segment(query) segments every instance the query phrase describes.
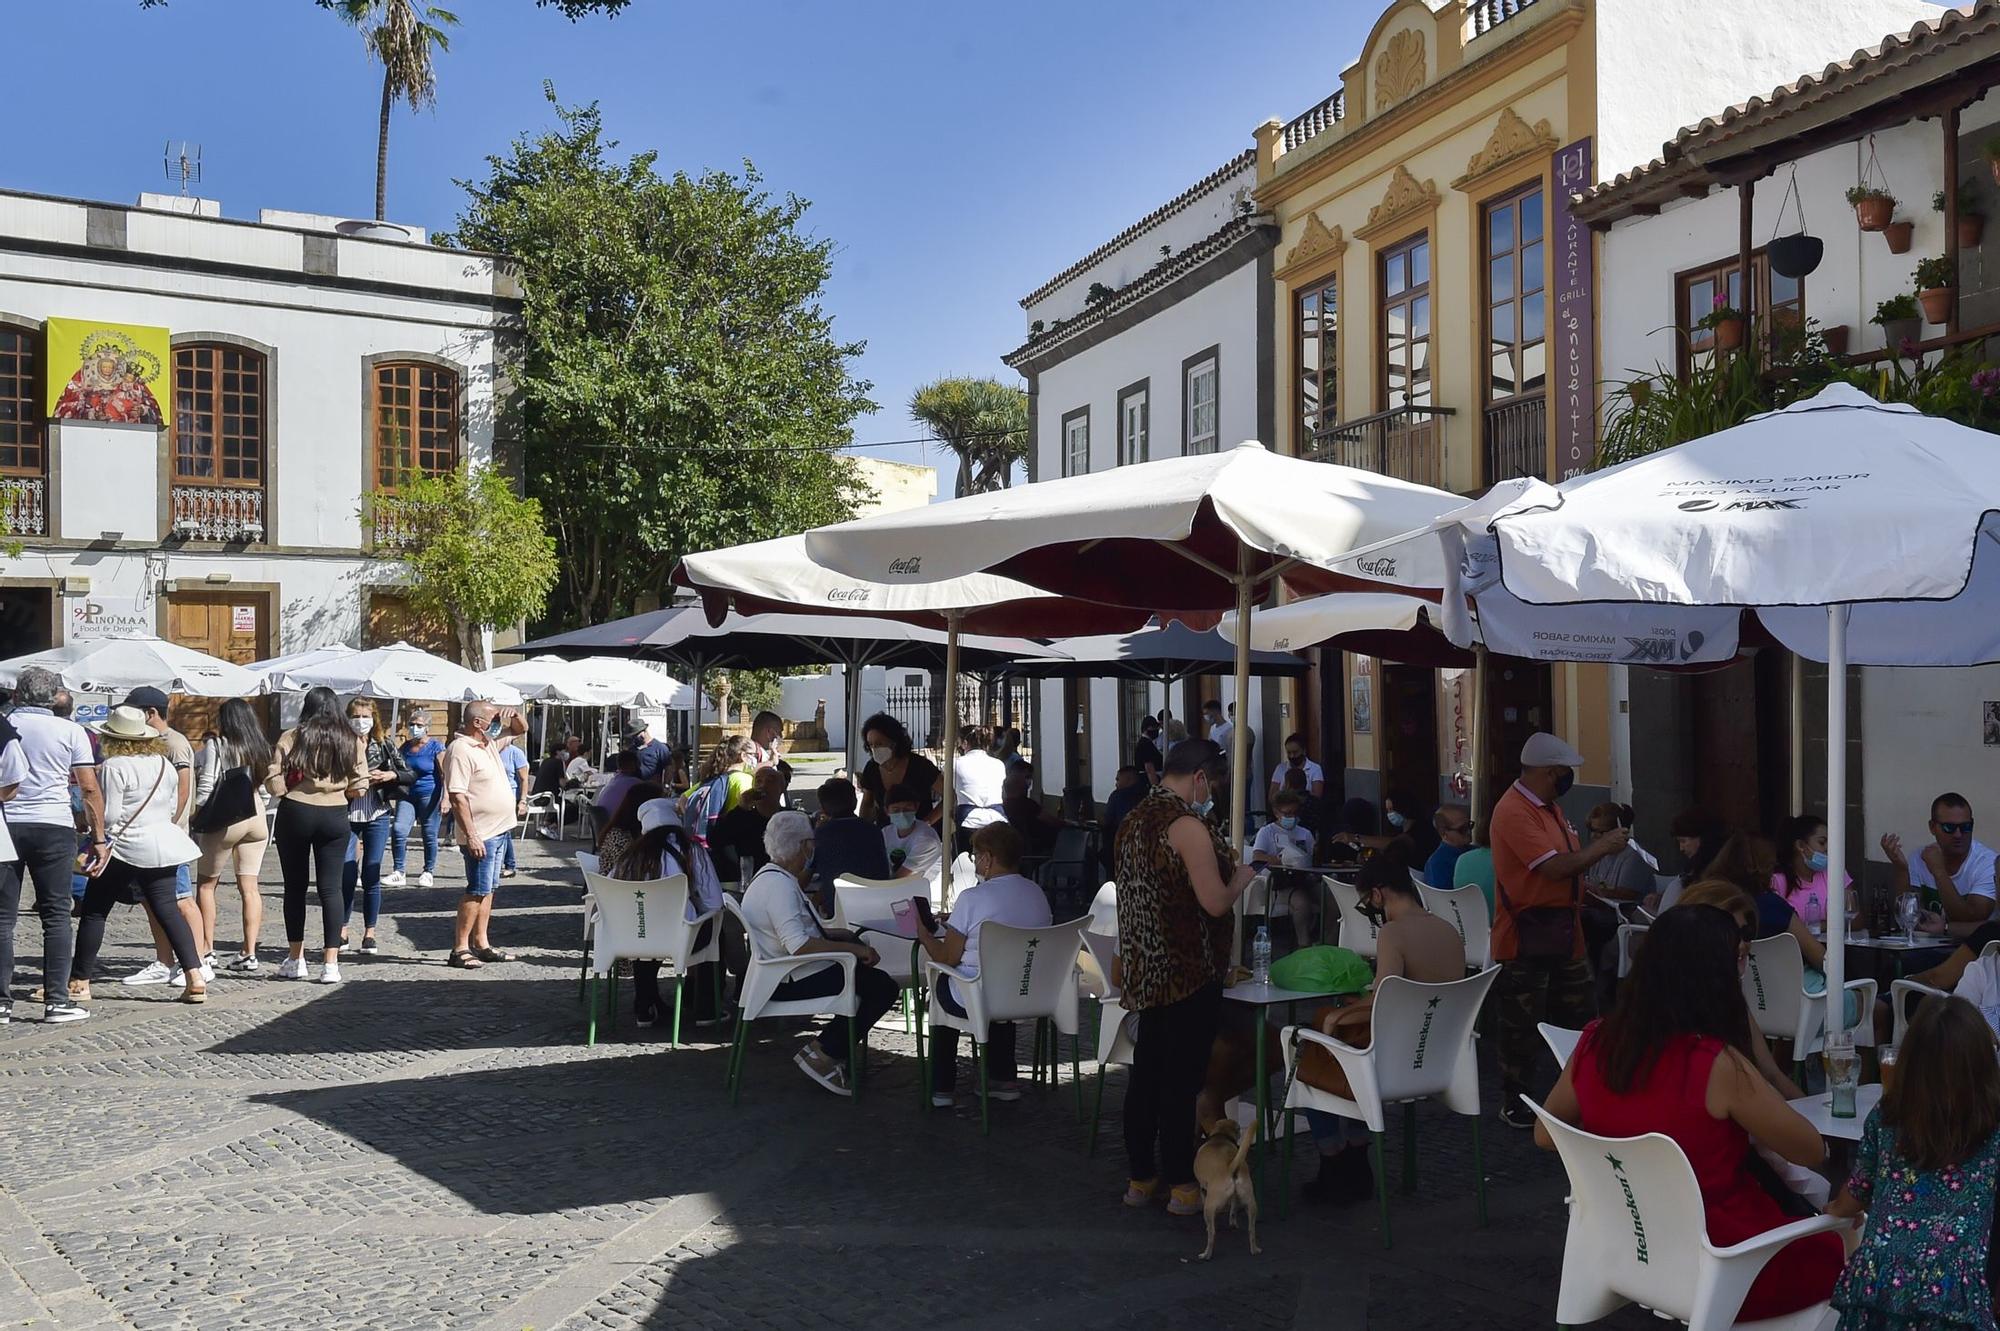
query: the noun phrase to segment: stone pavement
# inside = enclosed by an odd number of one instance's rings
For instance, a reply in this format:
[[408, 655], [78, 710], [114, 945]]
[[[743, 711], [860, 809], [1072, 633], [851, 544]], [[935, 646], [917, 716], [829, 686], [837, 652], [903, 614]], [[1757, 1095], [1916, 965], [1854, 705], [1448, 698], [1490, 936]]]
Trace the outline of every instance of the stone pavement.
[[[520, 877], [504, 885], [493, 934], [522, 960], [465, 973], [443, 965], [460, 875], [449, 857], [436, 890], [388, 889], [381, 958], [350, 963], [337, 989], [273, 979], [280, 900], [268, 884], [263, 977], [216, 980], [205, 1008], [174, 1005], [171, 990], [99, 983], [92, 1021], [44, 1029], [26, 993], [39, 983], [39, 928], [27, 917], [20, 926], [16, 1024], [0, 1029], [0, 1328], [469, 1328], [481, 1331], [622, 1331], [627, 1328], [1088, 1326], [1153, 1331], [1178, 1328], [1544, 1327], [1552, 1323], [1564, 1223], [1560, 1166], [1490, 1118], [1485, 1133], [1491, 1224], [1474, 1227], [1470, 1138], [1463, 1120], [1429, 1108], [1420, 1114], [1421, 1190], [1392, 1200], [1397, 1246], [1380, 1248], [1371, 1205], [1264, 1216], [1261, 1257], [1226, 1232], [1213, 1263], [1196, 1263], [1201, 1223], [1123, 1209], [1115, 1072], [1097, 1153], [1089, 1156], [1069, 1082], [995, 1109], [991, 1138], [980, 1137], [976, 1101], [953, 1112], [919, 1109], [911, 1043], [894, 1014], [883, 1026], [859, 1104], [827, 1096], [790, 1065], [794, 1029], [760, 1023], [739, 1109], [726, 1102], [722, 1045], [670, 1050], [665, 1030], [635, 1031], [626, 1012], [605, 1042], [586, 1050], [577, 988], [578, 890], [551, 846], [529, 843]], [[112, 975], [134, 971], [151, 953], [137, 909], [116, 915], [104, 963]], [[222, 939], [237, 937], [233, 890], [224, 885]], [[1654, 1326], [1632, 1309], [1604, 1326]]]

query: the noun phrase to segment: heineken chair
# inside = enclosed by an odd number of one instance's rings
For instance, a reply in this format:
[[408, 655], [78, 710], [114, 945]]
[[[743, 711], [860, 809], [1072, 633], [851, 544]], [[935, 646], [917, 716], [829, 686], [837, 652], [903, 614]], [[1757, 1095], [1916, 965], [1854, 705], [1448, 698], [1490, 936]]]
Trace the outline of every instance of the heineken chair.
[[[694, 965], [716, 962], [716, 996], [720, 1009], [721, 987], [719, 909], [688, 919], [689, 882], [685, 874], [649, 881], [622, 881], [586, 872], [586, 880], [596, 904], [596, 920], [588, 967], [592, 982], [603, 976], [608, 1022], [615, 1024], [616, 970], [620, 960], [655, 960], [671, 964], [677, 975], [672, 1043], [680, 1044], [686, 975]], [[593, 992], [585, 1042], [594, 1045], [598, 1003]], [[696, 946], [703, 925], [710, 927], [706, 946]]]

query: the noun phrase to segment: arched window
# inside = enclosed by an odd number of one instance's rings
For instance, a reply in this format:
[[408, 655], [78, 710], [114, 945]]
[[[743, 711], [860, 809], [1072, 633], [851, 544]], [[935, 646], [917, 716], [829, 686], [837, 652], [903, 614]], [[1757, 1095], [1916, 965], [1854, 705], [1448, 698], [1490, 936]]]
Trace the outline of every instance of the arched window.
[[41, 379], [40, 334], [36, 331], [0, 324], [0, 475], [43, 475], [46, 469], [42, 406], [39, 399]]
[[267, 359], [256, 350], [226, 343], [191, 343], [175, 347], [174, 448], [174, 482], [229, 487], [260, 487], [265, 481]]
[[393, 490], [410, 477], [444, 474], [456, 468], [459, 460], [459, 375], [450, 368], [419, 361], [386, 361], [373, 366], [374, 483], [378, 489]]

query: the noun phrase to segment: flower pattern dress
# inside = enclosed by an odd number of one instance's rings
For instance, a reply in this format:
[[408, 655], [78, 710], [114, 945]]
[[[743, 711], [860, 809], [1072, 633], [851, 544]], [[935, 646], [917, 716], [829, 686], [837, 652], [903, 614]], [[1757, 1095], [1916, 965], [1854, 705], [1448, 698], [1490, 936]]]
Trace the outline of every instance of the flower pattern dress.
[[1994, 1215], [1996, 1183], [2000, 1183], [2000, 1132], [1996, 1132], [1959, 1166], [1920, 1171], [1899, 1155], [1894, 1129], [1884, 1122], [1878, 1107], [1865, 1123], [1848, 1190], [1869, 1209], [1866, 1236], [1847, 1264], [1833, 1295], [1840, 1331], [1906, 1331], [1911, 1328], [1965, 1327], [1991, 1331], [1996, 1327], [1986, 1276], [1987, 1245]]

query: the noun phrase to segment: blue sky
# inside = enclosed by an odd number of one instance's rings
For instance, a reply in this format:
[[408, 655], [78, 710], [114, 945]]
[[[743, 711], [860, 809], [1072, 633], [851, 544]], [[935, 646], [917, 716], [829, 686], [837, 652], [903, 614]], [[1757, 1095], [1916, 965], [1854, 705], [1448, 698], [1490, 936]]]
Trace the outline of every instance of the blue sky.
[[[663, 169], [733, 168], [749, 157], [771, 187], [812, 201], [807, 226], [839, 247], [827, 301], [841, 336], [869, 344], [859, 366], [882, 410], [857, 425], [857, 441], [919, 436], [904, 408], [915, 385], [942, 374], [1011, 375], [997, 358], [1023, 338], [1020, 296], [1247, 145], [1261, 118], [1294, 115], [1333, 90], [1379, 8], [1352, 0], [1269, 13], [1173, 0], [1021, 0], [1008, 4], [777, 1], [758, 5], [638, 0], [618, 19], [571, 22], [526, 0], [456, 0], [462, 25], [442, 63], [436, 112], [398, 112], [391, 133], [388, 215], [435, 228], [450, 225], [464, 196], [452, 181], [481, 175], [484, 156], [550, 119], [540, 91], [546, 78], [566, 103], [598, 100], [623, 149], [657, 148]], [[200, 191], [240, 218], [266, 206], [362, 217], [371, 213], [378, 83], [354, 33], [308, 0], [173, 0], [169, 9], [140, 12], [136, 0], [7, 0], [9, 47], [39, 56], [7, 63], [11, 100], [50, 113], [41, 130], [11, 135], [0, 172], [4, 187], [118, 202], [166, 187], [160, 159], [167, 139], [200, 142], [207, 172]], [[940, 492], [951, 492], [949, 454], [912, 445], [867, 451], [941, 465]]]

